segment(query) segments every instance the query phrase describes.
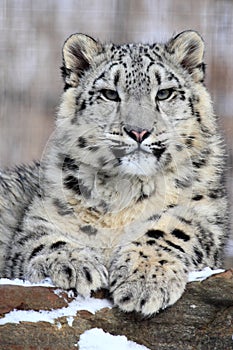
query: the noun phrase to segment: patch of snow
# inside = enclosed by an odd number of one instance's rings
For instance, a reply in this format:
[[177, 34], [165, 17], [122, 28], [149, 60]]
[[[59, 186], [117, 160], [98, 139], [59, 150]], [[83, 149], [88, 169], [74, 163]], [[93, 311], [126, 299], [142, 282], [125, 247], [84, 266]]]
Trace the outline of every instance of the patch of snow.
[[68, 291], [60, 289], [57, 289], [53, 290], [53, 293], [59, 297], [59, 298], [63, 298], [68, 304], [68, 301], [66, 297], [64, 295], [66, 294], [68, 298], [72, 298], [72, 300], [75, 296], [73, 291]]
[[224, 269], [219, 269], [213, 270], [208, 267], [207, 267], [200, 271], [194, 271], [189, 273], [188, 282], [201, 281], [202, 281], [215, 274], [221, 273], [225, 271]]
[[61, 323], [59, 322], [58, 321], [56, 325], [58, 329], [61, 329], [62, 327]]
[[47, 322], [54, 324], [56, 319], [63, 317], [68, 317], [68, 324], [71, 324], [71, 317], [75, 316], [79, 310], [86, 310], [94, 314], [97, 311], [101, 309], [106, 307], [111, 309], [112, 305], [111, 302], [105, 299], [97, 299], [89, 297], [85, 298], [78, 296], [77, 298], [69, 303], [67, 307], [64, 307], [60, 309], [54, 310], [49, 311], [45, 310], [36, 311], [32, 310], [27, 311], [21, 310], [14, 310], [6, 314], [5, 313], [5, 317], [0, 319], [0, 325], [3, 325], [7, 323], [17, 323], [25, 321], [28, 322], [38, 322], [42, 321]]
[[195, 309], [197, 306], [195, 304], [191, 304], [190, 307], [190, 308]]
[[105, 332], [101, 329], [97, 328], [94, 328], [84, 332], [80, 337], [79, 343], [74, 346], [78, 345], [80, 350], [110, 350], [108, 349], [115, 350], [151, 350], [146, 347], [138, 344], [132, 341], [129, 341], [126, 336], [115, 336]]
[[67, 317], [67, 322], [70, 327], [72, 327], [74, 319], [73, 317]]
[[32, 283], [28, 281], [22, 280], [17, 278], [12, 280], [10, 279], [4, 278], [0, 278], [0, 285], [14, 285], [28, 287], [37, 286], [50, 287], [54, 287], [54, 285], [49, 277], [43, 280], [40, 282], [36, 283]]

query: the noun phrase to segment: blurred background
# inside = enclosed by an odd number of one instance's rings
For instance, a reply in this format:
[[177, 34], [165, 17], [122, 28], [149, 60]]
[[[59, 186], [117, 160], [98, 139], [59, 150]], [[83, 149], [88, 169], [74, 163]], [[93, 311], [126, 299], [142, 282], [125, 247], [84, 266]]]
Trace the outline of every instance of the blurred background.
[[[233, 0], [227, 0], [75, 0], [0, 0], [0, 163], [0, 167], [6, 167], [22, 163], [29, 163], [33, 160], [40, 159], [42, 152], [47, 140], [53, 129], [53, 121], [63, 87], [59, 69], [61, 65], [61, 49], [64, 41], [71, 33], [80, 32], [88, 34], [103, 41], [112, 41], [119, 43], [130, 41], [161, 42], [168, 40], [172, 35], [187, 29], [195, 29], [202, 35], [206, 43], [206, 51], [207, 75], [206, 83], [212, 95], [216, 113], [220, 119], [220, 127], [226, 140], [228, 156], [228, 168], [227, 177], [230, 202], [233, 203], [233, 175], [232, 170], [233, 148]], [[233, 235], [231, 235], [226, 251], [226, 266], [233, 266]], [[231, 218], [233, 210], [231, 205]]]

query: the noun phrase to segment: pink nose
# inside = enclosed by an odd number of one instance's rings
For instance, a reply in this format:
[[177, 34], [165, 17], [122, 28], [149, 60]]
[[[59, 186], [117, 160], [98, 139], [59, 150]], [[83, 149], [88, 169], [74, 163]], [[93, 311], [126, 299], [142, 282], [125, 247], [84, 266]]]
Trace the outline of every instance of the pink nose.
[[131, 134], [135, 135], [136, 141], [140, 143], [149, 135], [146, 134], [149, 134], [147, 130], [144, 130], [140, 132], [134, 131], [136, 130], [131, 130], [131, 132], [130, 130]]
[[139, 143], [140, 143], [146, 139], [151, 133], [151, 132], [146, 129], [134, 128], [136, 129], [130, 129], [125, 127], [124, 129], [128, 136], [129, 136], [133, 139]]

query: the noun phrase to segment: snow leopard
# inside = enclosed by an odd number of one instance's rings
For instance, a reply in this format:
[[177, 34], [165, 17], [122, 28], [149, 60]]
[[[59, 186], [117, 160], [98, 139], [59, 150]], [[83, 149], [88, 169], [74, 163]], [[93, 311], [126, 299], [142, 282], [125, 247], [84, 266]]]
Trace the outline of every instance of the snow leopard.
[[222, 264], [222, 253], [228, 230], [228, 207], [225, 186], [225, 150], [210, 96], [205, 85], [204, 41], [197, 31], [187, 30], [170, 38], [166, 43], [134, 43], [124, 44], [102, 43], [85, 34], [73, 34], [65, 41], [62, 51], [62, 73], [64, 88], [54, 130], [45, 148], [39, 163], [3, 170], [0, 174], [0, 207], [1, 275], [10, 279], [19, 278], [35, 282], [50, 278], [55, 286], [67, 290], [73, 289], [84, 298], [99, 289], [107, 289], [114, 305], [126, 312], [137, 312], [145, 316], [150, 316], [175, 303], [182, 295], [186, 287], [189, 272], [207, 267], [216, 268]]

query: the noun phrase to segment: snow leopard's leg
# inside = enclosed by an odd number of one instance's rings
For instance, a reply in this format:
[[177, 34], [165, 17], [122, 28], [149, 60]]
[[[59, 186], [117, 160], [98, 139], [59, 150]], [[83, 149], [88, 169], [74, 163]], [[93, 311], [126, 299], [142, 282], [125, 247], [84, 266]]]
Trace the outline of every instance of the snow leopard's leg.
[[104, 264], [102, 253], [93, 247], [86, 247], [66, 234], [60, 232], [44, 219], [35, 216], [30, 230], [20, 231], [16, 234], [8, 253], [5, 270], [5, 276], [9, 278], [21, 278], [26, 279], [32, 282], [38, 282], [47, 277], [50, 277], [55, 286], [65, 289], [76, 289], [77, 293], [84, 296], [90, 295], [90, 292], [98, 289], [107, 287], [108, 279], [108, 272]]
[[110, 268], [110, 288], [115, 304], [125, 311], [138, 311], [145, 315], [149, 315], [157, 312], [176, 302], [181, 296], [184, 291], [187, 281], [189, 271], [207, 266], [214, 267], [218, 264], [214, 259], [217, 259], [217, 240], [215, 243], [211, 234], [207, 229], [204, 237], [203, 232], [205, 226], [203, 222], [196, 222], [187, 217], [177, 217], [171, 216], [166, 213], [156, 222], [145, 225], [142, 236], [134, 241], [130, 243], [118, 247], [113, 256]]

